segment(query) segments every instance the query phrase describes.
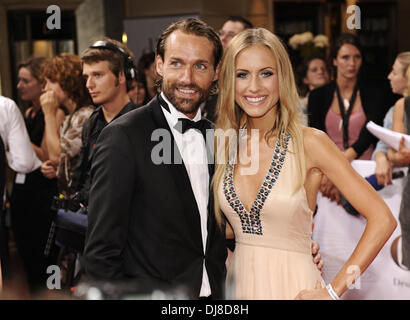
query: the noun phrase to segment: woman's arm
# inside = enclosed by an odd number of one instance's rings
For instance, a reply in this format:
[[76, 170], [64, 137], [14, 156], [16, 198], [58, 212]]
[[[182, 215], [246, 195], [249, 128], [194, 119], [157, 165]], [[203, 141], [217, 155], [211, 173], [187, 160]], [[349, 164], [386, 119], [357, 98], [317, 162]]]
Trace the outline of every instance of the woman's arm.
[[61, 151], [60, 138], [60, 129], [61, 125], [64, 120], [65, 116], [61, 109], [58, 108], [58, 101], [53, 91], [48, 91], [41, 95], [40, 99], [40, 103], [44, 114], [45, 125], [44, 138], [46, 142], [46, 147], [48, 154], [49, 159], [56, 168], [60, 160]]
[[[348, 286], [354, 282], [360, 274], [364, 272], [377, 255], [391, 235], [396, 227], [397, 223], [391, 212], [383, 200], [377, 193], [352, 167], [333, 142], [329, 139], [325, 133], [310, 128], [309, 131], [305, 131], [305, 146], [307, 162], [311, 168], [317, 168], [330, 179], [346, 198], [367, 221], [365, 229], [361, 238], [352, 254], [332, 281], [332, 286], [339, 297], [347, 290]], [[326, 288], [310, 291], [301, 292], [302, 298], [328, 298], [328, 294]], [[353, 267], [357, 272], [354, 277], [351, 272]], [[309, 192], [317, 192], [314, 190], [307, 190]]]
[[[404, 142], [404, 137], [400, 142], [399, 148], [397, 151], [391, 148], [389, 148], [388, 154], [388, 158], [392, 161], [393, 165], [398, 166], [407, 166], [410, 162], [410, 149], [405, 147]], [[404, 98], [400, 98], [396, 103], [394, 107], [393, 116], [393, 126], [392, 130], [396, 132], [406, 133], [406, 130], [404, 120]]]
[[375, 175], [377, 180], [378, 184], [386, 186], [392, 183], [392, 165], [387, 156], [387, 152], [381, 150], [377, 151], [374, 155], [374, 159], [376, 163]]

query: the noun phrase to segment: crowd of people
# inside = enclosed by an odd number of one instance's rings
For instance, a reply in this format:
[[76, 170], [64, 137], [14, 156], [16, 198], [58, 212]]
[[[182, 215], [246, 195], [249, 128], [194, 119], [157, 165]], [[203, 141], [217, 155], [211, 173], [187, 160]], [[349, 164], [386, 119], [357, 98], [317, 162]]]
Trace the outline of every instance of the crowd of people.
[[[23, 116], [14, 102], [4, 97], [0, 99], [0, 147], [8, 152], [5, 161], [17, 173], [10, 198], [12, 230], [32, 294], [46, 289], [47, 265], [58, 264], [68, 272], [68, 264], [53, 237], [56, 198], [68, 200], [63, 210], [86, 214], [87, 227], [84, 249], [77, 253], [76, 279], [70, 286], [83, 282], [108, 281], [118, 284], [131, 281], [142, 283], [149, 289], [182, 286], [188, 297], [195, 299], [339, 299], [349, 287], [349, 266], [356, 265], [362, 274], [377, 255], [396, 227], [396, 220], [377, 192], [349, 165], [355, 159], [375, 160], [378, 183], [391, 184], [393, 167], [410, 165], [410, 151], [402, 142], [398, 151], [381, 144], [366, 128], [366, 122], [373, 121], [402, 133], [410, 132], [409, 124], [410, 52], [399, 53], [388, 77], [391, 89], [361, 76], [363, 52], [358, 36], [344, 33], [334, 41], [331, 57], [313, 56], [305, 59], [301, 66], [293, 66], [282, 40], [264, 28], [256, 28], [243, 17], [230, 17], [218, 32], [199, 19], [186, 19], [172, 24], [160, 34], [155, 51], [142, 55], [137, 63], [132, 52], [122, 43], [105, 37], [95, 42], [79, 56], [63, 53], [51, 58], [31, 58], [18, 65], [18, 89], [21, 100], [29, 104]], [[321, 277], [322, 262], [318, 243], [312, 242], [312, 223], [318, 191], [339, 204], [342, 194], [367, 221], [366, 228], [353, 253], [331, 283], [326, 284]], [[399, 218], [403, 234], [403, 264], [410, 268], [410, 200], [407, 180]], [[2, 269], [5, 276], [10, 273], [7, 257], [7, 231], [2, 220], [1, 249]], [[234, 143], [226, 144], [226, 132], [234, 132]], [[4, 165], [0, 170], [0, 188], [4, 190]], [[396, 102], [393, 93], [405, 96]]]

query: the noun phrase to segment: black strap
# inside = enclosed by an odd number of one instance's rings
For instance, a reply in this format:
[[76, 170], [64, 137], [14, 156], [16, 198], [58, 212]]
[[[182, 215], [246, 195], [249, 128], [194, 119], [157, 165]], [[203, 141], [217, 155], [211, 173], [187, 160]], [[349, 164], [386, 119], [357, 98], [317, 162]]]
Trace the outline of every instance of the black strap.
[[349, 119], [353, 109], [357, 94], [358, 88], [358, 86], [356, 82], [352, 95], [350, 99], [349, 106], [347, 113], [345, 113], [345, 109], [338, 85], [336, 83], [336, 89], [339, 106], [340, 113], [342, 118], [343, 128], [343, 138], [344, 148], [345, 150], [349, 148], [349, 142], [348, 144], [349, 136], [348, 131]]

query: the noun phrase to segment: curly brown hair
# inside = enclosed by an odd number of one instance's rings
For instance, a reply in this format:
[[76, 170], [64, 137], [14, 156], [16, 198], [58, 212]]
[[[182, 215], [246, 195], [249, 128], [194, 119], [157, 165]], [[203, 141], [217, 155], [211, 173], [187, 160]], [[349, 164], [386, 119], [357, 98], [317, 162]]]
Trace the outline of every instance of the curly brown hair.
[[43, 77], [48, 79], [52, 82], [57, 82], [70, 99], [74, 101], [77, 105], [77, 108], [92, 104], [91, 99], [85, 85], [85, 81], [82, 74], [82, 64], [79, 56], [69, 53], [62, 53], [48, 60], [45, 64], [43, 71]]

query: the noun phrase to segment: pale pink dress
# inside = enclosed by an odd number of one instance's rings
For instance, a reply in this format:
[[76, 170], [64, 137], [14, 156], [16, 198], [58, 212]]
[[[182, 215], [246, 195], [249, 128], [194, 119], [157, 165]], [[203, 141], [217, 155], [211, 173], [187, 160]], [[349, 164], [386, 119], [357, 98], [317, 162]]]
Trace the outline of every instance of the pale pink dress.
[[[339, 148], [342, 152], [344, 151], [343, 138], [343, 128], [340, 124], [341, 119], [341, 115], [336, 113], [329, 108], [325, 121], [326, 131], [328, 135], [331, 139]], [[348, 126], [349, 137], [348, 142], [349, 146], [353, 144], [358, 138], [363, 127], [366, 122], [366, 117], [364, 112], [361, 107], [356, 111], [351, 114], [349, 120], [349, 128]], [[362, 160], [370, 160], [373, 151], [373, 147], [371, 146], [357, 159]]]
[[[312, 212], [308, 206], [305, 190], [303, 187], [294, 192], [297, 170], [296, 155], [291, 152], [293, 143], [289, 140], [289, 149], [285, 156], [284, 162], [280, 169], [274, 168], [278, 175], [267, 176], [266, 182], [272, 177], [276, 177], [275, 185], [271, 186], [270, 191], [262, 205], [254, 205], [255, 209], [261, 206], [260, 210], [251, 210], [252, 218], [248, 212], [244, 213], [242, 203], [235, 209], [235, 199], [240, 200], [236, 198], [235, 183], [230, 180], [229, 170], [227, 170], [218, 190], [218, 199], [221, 208], [232, 227], [235, 234], [236, 247], [228, 265], [226, 294], [228, 299], [294, 299], [299, 292], [304, 289], [314, 289], [318, 281], [323, 288], [325, 284], [316, 266], [313, 262], [311, 251], [312, 219]], [[260, 192], [267, 189], [261, 186]]]

